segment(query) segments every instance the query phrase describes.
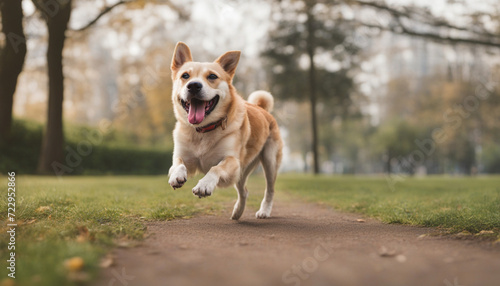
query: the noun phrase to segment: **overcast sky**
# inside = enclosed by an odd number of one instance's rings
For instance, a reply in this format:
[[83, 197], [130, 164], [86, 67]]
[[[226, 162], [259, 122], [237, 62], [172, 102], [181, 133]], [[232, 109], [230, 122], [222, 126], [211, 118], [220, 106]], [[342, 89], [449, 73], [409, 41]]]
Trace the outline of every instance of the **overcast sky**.
[[[171, 0], [176, 4], [191, 13], [191, 24], [192, 30], [188, 33], [172, 33], [173, 37], [177, 36], [192, 44], [201, 45], [207, 50], [217, 53], [223, 52], [226, 48], [242, 50], [247, 57], [256, 57], [265, 40], [271, 18], [270, 1], [258, 0], [245, 1], [203, 0]], [[498, 4], [498, 0], [385, 0], [392, 5], [413, 4], [428, 7], [435, 15], [444, 17], [458, 25], [467, 25], [461, 22], [461, 15], [468, 13], [472, 10], [487, 12]], [[104, 4], [111, 5], [119, 0], [110, 0], [92, 1], [74, 0], [75, 8], [73, 12], [70, 25], [73, 29], [80, 27], [97, 15]], [[133, 11], [138, 21], [135, 29], [147, 31], [146, 26], [154, 26], [156, 21], [164, 21], [166, 26], [175, 21], [176, 15], [170, 11], [168, 7], [155, 5], [154, 8], [150, 6], [143, 11]], [[25, 15], [31, 15], [35, 11], [32, 1], [24, 0], [23, 4]], [[120, 7], [111, 13], [123, 13], [125, 7]], [[98, 24], [105, 23], [107, 15], [100, 20]], [[169, 25], [169, 31], [175, 30], [175, 26]], [[156, 17], [148, 17], [152, 12]], [[176, 41], [181, 39], [171, 39]], [[133, 52], [133, 43], [131, 43]]]

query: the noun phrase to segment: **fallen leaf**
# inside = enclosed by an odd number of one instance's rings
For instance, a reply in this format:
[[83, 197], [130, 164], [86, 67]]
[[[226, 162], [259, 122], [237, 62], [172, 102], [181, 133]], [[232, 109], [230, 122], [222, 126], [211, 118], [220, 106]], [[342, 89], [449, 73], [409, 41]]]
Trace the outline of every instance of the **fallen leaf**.
[[1, 281], [0, 285], [3, 286], [13, 286], [15, 285], [15, 281], [13, 279], [9, 278], [5, 278], [5, 279]]
[[107, 256], [102, 259], [101, 260], [99, 266], [102, 268], [107, 268], [113, 265], [114, 261], [112, 256], [110, 255]]
[[491, 231], [483, 230], [478, 233], [475, 235], [483, 235], [494, 234], [494, 231]]
[[41, 206], [34, 211], [42, 213], [48, 211], [52, 210], [51, 209], [50, 206]]
[[79, 233], [83, 235], [88, 235], [89, 233], [88, 228], [85, 226], [78, 226]]
[[84, 260], [80, 257], [74, 257], [64, 261], [64, 265], [68, 270], [73, 271], [79, 271], [83, 268], [84, 264]]
[[79, 235], [77, 237], [76, 241], [82, 243], [80, 242], [84, 242], [88, 240], [89, 240], [90, 234], [88, 228], [85, 226], [78, 226]]

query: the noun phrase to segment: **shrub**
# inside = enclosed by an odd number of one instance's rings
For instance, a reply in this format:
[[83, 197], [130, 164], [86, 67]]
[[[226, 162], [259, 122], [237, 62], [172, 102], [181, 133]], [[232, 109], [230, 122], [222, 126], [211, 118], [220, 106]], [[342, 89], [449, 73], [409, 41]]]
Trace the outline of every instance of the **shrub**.
[[[134, 146], [127, 142], [118, 141], [114, 139], [127, 137], [118, 135], [119, 131], [113, 130], [113, 139], [105, 137], [99, 144], [91, 145], [89, 149], [85, 150], [85, 154], [79, 154], [78, 144], [84, 141], [83, 135], [97, 130], [87, 126], [70, 126], [65, 132], [65, 157], [71, 161], [59, 162], [72, 170], [64, 173], [72, 175], [87, 174], [99, 175], [104, 174], [166, 174], [171, 164], [172, 151], [166, 148]], [[35, 174], [41, 148], [43, 127], [40, 123], [23, 120], [14, 120], [12, 131], [9, 139], [0, 144], [0, 172], [5, 173], [11, 171], [15, 171], [20, 174]]]

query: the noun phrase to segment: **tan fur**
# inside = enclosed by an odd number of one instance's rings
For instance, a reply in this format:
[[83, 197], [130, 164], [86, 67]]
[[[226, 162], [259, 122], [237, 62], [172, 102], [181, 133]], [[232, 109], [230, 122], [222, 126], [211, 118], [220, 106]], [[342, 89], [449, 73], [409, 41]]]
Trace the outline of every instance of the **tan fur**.
[[274, 104], [272, 95], [268, 92], [266, 91], [260, 90], [258, 91], [252, 92], [248, 98], [248, 102], [249, 102], [258, 106], [269, 112], [273, 111], [273, 106]]
[[[245, 186], [247, 177], [256, 166], [258, 162], [262, 163], [266, 176], [267, 185], [266, 194], [259, 210], [256, 215], [259, 219], [269, 217], [271, 212], [274, 189], [274, 184], [281, 159], [282, 142], [278, 126], [271, 114], [264, 109], [272, 106], [272, 96], [268, 93], [264, 96], [257, 96], [257, 105], [247, 102], [239, 96], [232, 85], [232, 81], [239, 57], [239, 52], [227, 52], [212, 63], [203, 63], [193, 62], [189, 49], [184, 43], [178, 43], [175, 50], [171, 68], [172, 72], [173, 87], [172, 98], [177, 121], [174, 133], [174, 147], [173, 164], [169, 172], [169, 183], [174, 189], [182, 187], [188, 177], [199, 172], [206, 174], [193, 189], [193, 193], [200, 197], [210, 196], [216, 187], [226, 187], [234, 184], [238, 192], [238, 200], [235, 205], [232, 218], [239, 219], [243, 212], [247, 194], [247, 190]], [[201, 124], [193, 125], [187, 119], [187, 113], [182, 106], [181, 101], [187, 98], [186, 84], [196, 79], [203, 84], [202, 94], [207, 101], [219, 95], [220, 99], [213, 111], [205, 117]], [[227, 116], [227, 125], [225, 129], [220, 128], [206, 133], [197, 133], [196, 127], [205, 126]], [[218, 76], [218, 80], [210, 80], [206, 77], [212, 73]], [[185, 73], [189, 73], [190, 78], [186, 80], [181, 77]]]

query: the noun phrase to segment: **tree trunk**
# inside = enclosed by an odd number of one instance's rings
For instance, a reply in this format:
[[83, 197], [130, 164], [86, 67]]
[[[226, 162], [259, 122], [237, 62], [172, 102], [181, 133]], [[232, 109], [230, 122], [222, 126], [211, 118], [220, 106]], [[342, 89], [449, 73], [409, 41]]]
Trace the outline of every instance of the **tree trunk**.
[[[61, 4], [57, 7], [52, 7], [52, 10], [48, 11], [42, 8], [47, 8], [49, 1], [41, 1], [36, 5], [45, 15], [47, 24], [49, 37], [48, 42], [47, 59], [49, 84], [48, 113], [46, 129], [43, 140], [40, 158], [37, 171], [42, 174], [54, 174], [55, 170], [52, 165], [57, 162], [62, 164], [64, 156], [63, 149], [64, 140], [63, 137], [63, 125], [62, 121], [63, 111], [64, 85], [63, 65], [62, 64], [64, 43], [66, 38], [65, 34], [71, 13], [72, 1], [68, 1], [64, 4]], [[47, 6], [41, 6], [45, 3]]]
[[391, 175], [390, 174], [392, 173], [392, 168], [391, 161], [392, 159], [391, 154], [389, 151], [387, 154], [386, 168], [387, 174]]
[[0, 8], [2, 24], [2, 31], [5, 36], [5, 46], [0, 51], [0, 142], [7, 140], [10, 134], [12, 119], [13, 99], [17, 84], [18, 77], [22, 70], [24, 64], [26, 52], [26, 42], [22, 24], [23, 16], [22, 5], [21, 1], [0, 0]]
[[319, 174], [318, 145], [318, 128], [317, 124], [316, 99], [316, 80], [314, 58], [315, 49], [314, 32], [314, 17], [312, 14], [312, 6], [308, 2], [307, 13], [307, 21], [308, 37], [307, 48], [308, 56], [310, 61], [309, 74], [309, 95], [311, 111], [312, 142], [313, 162], [313, 170], [314, 174]]

